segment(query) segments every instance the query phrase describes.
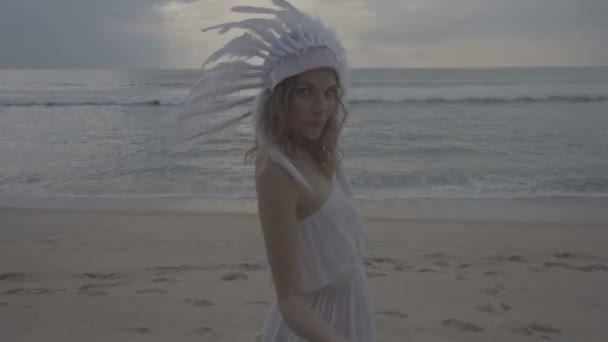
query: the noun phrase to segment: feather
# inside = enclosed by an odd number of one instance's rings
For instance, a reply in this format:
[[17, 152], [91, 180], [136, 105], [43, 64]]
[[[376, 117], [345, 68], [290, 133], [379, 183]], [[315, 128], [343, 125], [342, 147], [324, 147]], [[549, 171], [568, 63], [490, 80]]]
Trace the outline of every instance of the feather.
[[198, 110], [190, 111], [190, 109], [195, 109], [188, 105], [184, 113], [188, 113], [183, 117], [182, 121], [188, 120], [190, 118], [195, 116], [213, 112], [220, 112], [225, 110], [230, 109], [236, 106], [248, 104], [254, 100], [256, 96], [250, 96], [241, 99], [214, 104], [209, 105], [202, 109]]
[[203, 78], [204, 82], [199, 85], [198, 84], [192, 89], [195, 90], [201, 86], [205, 86], [209, 84], [213, 86], [221, 85], [225, 83], [229, 83], [233, 84], [242, 80], [244, 81], [249, 80], [256, 79], [260, 80], [261, 77], [265, 74], [265, 70], [254, 70], [240, 69], [242, 70], [228, 71], [221, 70], [215, 71], [209, 71]]
[[240, 121], [251, 115], [253, 111], [248, 111], [248, 112], [241, 114], [238, 116], [225, 121], [219, 124], [214, 125], [210, 127], [208, 127], [202, 131], [183, 139], [175, 144], [180, 144], [186, 142], [190, 140], [195, 139], [211, 132], [216, 133], [216, 132], [226, 128], [231, 125]]
[[289, 33], [285, 33], [287, 34], [283, 34], [279, 40], [278, 38], [274, 46], [277, 46], [287, 54], [290, 53], [292, 53], [294, 49], [294, 46], [287, 44], [286, 39], [286, 37], [290, 35]]
[[302, 31], [295, 31], [293, 37], [288, 37], [292, 39], [294, 43], [298, 45], [298, 50], [301, 50], [305, 48], [310, 46], [310, 43]]
[[282, 11], [277, 11], [275, 15], [278, 19], [287, 25], [296, 23], [300, 21], [302, 16], [301, 13], [285, 10], [280, 10]]
[[250, 44], [255, 48], [261, 51], [268, 51], [270, 50], [270, 46], [263, 40], [258, 37], [255, 36], [249, 32], [246, 32], [241, 36], [244, 41], [241, 43], [246, 45]]
[[[260, 71], [254, 71], [252, 72], [245, 71], [238, 73], [218, 73], [214, 75], [209, 75], [204, 78], [204, 82], [202, 82], [193, 87], [190, 94], [200, 94], [205, 93], [204, 88], [208, 85], [215, 87], [229, 84], [233, 85], [241, 81], [251, 80], [255, 79], [259, 82], [264, 73]], [[191, 98], [194, 95], [189, 95], [187, 99]]]
[[288, 45], [290, 46], [292, 51], [295, 52], [305, 47], [300, 41], [296, 40], [293, 36], [298, 36], [298, 31], [295, 31], [292, 33], [284, 36], [284, 42]]
[[259, 42], [248, 33], [244, 33], [244, 34], [229, 41], [226, 45], [215, 52], [209, 56], [205, 62], [203, 63], [203, 67], [209, 63], [218, 59], [219, 59], [225, 55], [232, 56], [243, 56], [247, 58], [250, 58], [254, 56], [259, 56], [263, 58], [265, 57], [258, 48]]
[[253, 78], [260, 78], [264, 76], [266, 72], [262, 70], [260, 71], [253, 70], [249, 70], [242, 73], [242, 77], [244, 77], [248, 79]]
[[261, 77], [265, 74], [265, 67], [250, 64], [244, 61], [234, 61], [230, 62], [224, 62], [217, 65], [210, 69], [204, 70], [204, 76], [192, 86], [190, 93], [193, 93], [210, 83], [214, 82], [218, 79], [220, 79], [226, 75], [234, 75], [243, 76], [248, 78]]
[[235, 60], [237, 61], [225, 62], [220, 63], [209, 69], [205, 69], [205, 72], [209, 73], [220, 72], [220, 71], [227, 72], [233, 72], [256, 71], [262, 71], [265, 69], [261, 66], [248, 63], [242, 60]]
[[242, 90], [261, 88], [263, 85], [259, 80], [258, 82], [249, 84], [224, 84], [219, 86], [215, 85], [213, 87], [205, 88], [195, 94], [194, 98], [190, 101], [186, 104], [189, 105], [204, 98], [211, 98], [219, 96], [226, 96], [229, 94], [241, 91]]
[[277, 57], [288, 55], [293, 53], [294, 49], [288, 45], [281, 39], [278, 39], [273, 47], [274, 48], [270, 51], [270, 55]]
[[276, 14], [277, 10], [267, 8], [251, 6], [235, 6], [231, 8], [231, 11], [239, 13], [249, 13], [268, 14]]
[[272, 1], [276, 6], [299, 13], [299, 10], [285, 0], [272, 0]]
[[202, 32], [206, 32], [212, 30], [219, 29], [219, 33], [221, 34], [225, 33], [234, 28], [240, 28], [248, 30], [254, 30], [257, 28], [262, 28], [266, 29], [271, 28], [275, 28], [280, 31], [281, 28], [279, 23], [276, 22], [276, 20], [269, 19], [255, 18], [247, 19], [237, 22], [230, 22], [216, 25], [202, 29]]
[[313, 40], [311, 38], [306, 32], [302, 32], [300, 35], [302, 40], [304, 41], [306, 46], [308, 47], [313, 46], [315, 46], [315, 44]]
[[277, 42], [278, 38], [273, 34], [272, 30], [263, 28], [254, 28], [249, 30], [254, 34], [259, 37], [259, 39], [269, 46], [269, 50]]

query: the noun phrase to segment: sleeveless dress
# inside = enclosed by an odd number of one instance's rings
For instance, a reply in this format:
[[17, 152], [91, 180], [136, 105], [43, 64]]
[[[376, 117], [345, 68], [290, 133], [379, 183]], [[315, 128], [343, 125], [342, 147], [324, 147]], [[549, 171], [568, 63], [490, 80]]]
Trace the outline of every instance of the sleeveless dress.
[[[298, 234], [297, 251], [301, 282], [301, 289], [304, 293], [304, 298], [316, 314], [349, 342], [376, 342], [375, 309], [364, 266], [363, 256], [367, 230], [352, 204], [350, 185], [340, 164], [332, 182], [328, 197], [318, 210], [299, 220], [297, 224]], [[295, 334], [283, 319], [275, 298], [265, 318], [262, 336], [262, 342], [306, 342], [307, 340]], [[282, 166], [300, 183], [304, 180], [294, 166], [283, 158], [270, 158]], [[274, 292], [274, 286], [268, 266], [268, 279]]]

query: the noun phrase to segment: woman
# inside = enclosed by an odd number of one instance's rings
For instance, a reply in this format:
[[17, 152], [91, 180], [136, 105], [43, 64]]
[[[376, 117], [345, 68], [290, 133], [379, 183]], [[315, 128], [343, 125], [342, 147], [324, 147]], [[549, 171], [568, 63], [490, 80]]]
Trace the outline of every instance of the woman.
[[[343, 169], [338, 140], [347, 112], [343, 102], [348, 89], [348, 68], [343, 47], [335, 35], [318, 20], [301, 12], [284, 0], [272, 0], [279, 9], [245, 6], [234, 7], [232, 11], [244, 13], [271, 14], [275, 18], [253, 18], [210, 27], [223, 33], [235, 28], [246, 29], [245, 34], [235, 38], [210, 56], [204, 66], [223, 57], [260, 58], [264, 61], [259, 66], [236, 59], [206, 70], [206, 76], [193, 88], [187, 103], [187, 118], [227, 111], [229, 119], [220, 126], [226, 126], [253, 115], [256, 131], [256, 145], [245, 156], [256, 156], [255, 178], [259, 218], [263, 234], [271, 281], [276, 299], [265, 318], [263, 336], [263, 342], [375, 342], [376, 332], [373, 303], [364, 267], [363, 255], [366, 230], [352, 204], [351, 189]], [[257, 96], [239, 97], [231, 95], [259, 88]], [[242, 114], [235, 114], [237, 107], [254, 108]]]
[[[327, 68], [318, 68], [301, 73], [279, 84], [270, 98], [265, 113], [269, 117], [283, 116], [285, 120], [268, 120], [267, 132], [274, 125], [284, 125], [286, 146], [291, 145], [292, 159], [297, 168], [287, 168], [263, 152], [259, 153], [256, 160], [256, 187], [258, 199], [258, 211], [277, 300], [277, 304], [272, 306], [264, 324], [263, 341], [302, 341], [298, 336], [307, 341], [375, 341], [374, 312], [361, 255], [362, 226], [353, 210], [346, 189], [335, 183], [341, 176], [336, 155], [325, 153], [324, 144], [335, 142], [341, 125], [339, 113], [340, 106], [339, 87], [335, 71]], [[272, 109], [272, 103], [285, 103], [285, 106]]]

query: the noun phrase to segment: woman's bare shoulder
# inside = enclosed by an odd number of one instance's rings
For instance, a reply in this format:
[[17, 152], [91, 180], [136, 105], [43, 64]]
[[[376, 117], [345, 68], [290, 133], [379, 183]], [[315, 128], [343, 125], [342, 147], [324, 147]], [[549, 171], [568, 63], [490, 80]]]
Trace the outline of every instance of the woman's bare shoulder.
[[297, 185], [290, 174], [282, 167], [274, 162], [266, 155], [260, 154], [256, 159], [255, 177], [258, 194], [261, 192], [270, 192], [283, 197], [287, 196], [293, 199], [297, 199], [298, 191]]

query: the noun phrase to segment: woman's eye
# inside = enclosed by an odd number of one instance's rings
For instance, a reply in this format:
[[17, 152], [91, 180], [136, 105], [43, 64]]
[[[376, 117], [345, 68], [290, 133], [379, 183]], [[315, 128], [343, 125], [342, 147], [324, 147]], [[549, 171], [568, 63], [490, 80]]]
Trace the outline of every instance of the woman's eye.
[[327, 91], [326, 94], [326, 95], [334, 97], [335, 96], [337, 96], [337, 90], [335, 89], [331, 89]]
[[297, 93], [301, 95], [309, 95], [310, 93], [310, 89], [306, 88], [301, 88], [297, 90]]

